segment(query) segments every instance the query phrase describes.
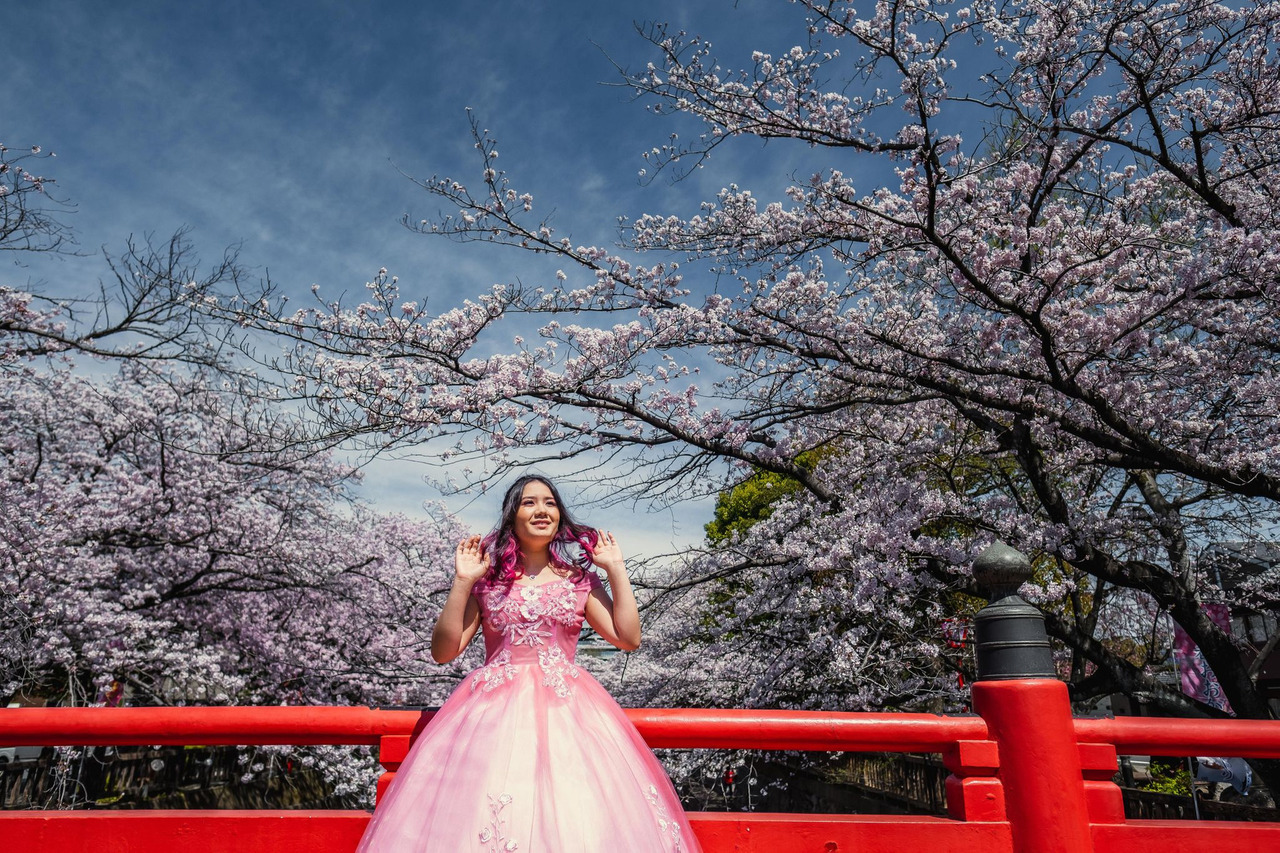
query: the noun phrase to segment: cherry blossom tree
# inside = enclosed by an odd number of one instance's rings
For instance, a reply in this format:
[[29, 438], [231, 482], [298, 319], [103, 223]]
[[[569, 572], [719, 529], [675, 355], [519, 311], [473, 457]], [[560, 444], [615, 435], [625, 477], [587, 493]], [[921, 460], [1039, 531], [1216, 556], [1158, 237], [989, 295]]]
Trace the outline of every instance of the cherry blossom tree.
[[51, 192], [52, 179], [31, 171], [36, 162], [49, 159], [54, 155], [37, 144], [17, 152], [0, 142], [0, 251], [15, 252], [61, 251], [73, 239], [71, 234], [58, 215], [69, 211], [66, 203], [55, 198]]
[[[417, 654], [433, 612], [429, 595], [446, 572], [457, 525], [445, 515], [434, 525], [374, 514], [354, 497], [358, 473], [306, 439], [301, 422], [229, 356], [229, 328], [192, 308], [219, 290], [246, 287], [233, 252], [203, 271], [183, 230], [164, 243], [130, 239], [122, 255], [106, 258], [108, 277], [94, 292], [58, 297], [0, 284], [0, 530], [5, 547], [0, 553], [0, 694], [19, 690], [80, 704], [128, 694], [131, 702], [309, 701], [371, 702], [437, 698], [457, 672], [423, 672]], [[0, 144], [0, 250], [12, 252], [17, 266], [30, 251], [66, 251], [73, 235], [59, 217], [72, 209], [49, 195], [53, 180], [35, 172], [52, 157], [36, 146], [18, 153]]]
[[[194, 306], [229, 292], [262, 294], [271, 287], [251, 285], [234, 249], [226, 251], [216, 263], [202, 267], [184, 228], [164, 240], [130, 237], [119, 254], [104, 253], [106, 275], [93, 288], [80, 281], [57, 293], [46, 293], [25, 283], [20, 287], [0, 278], [0, 369], [56, 354], [195, 364], [250, 378], [234, 356], [232, 327], [220, 322], [210, 322], [208, 313], [192, 310]], [[52, 193], [54, 179], [32, 171], [54, 156], [37, 145], [17, 152], [0, 143], [0, 251], [20, 270], [24, 258], [35, 252], [65, 253], [74, 246], [74, 232], [65, 221], [75, 208]]]
[[81, 704], [127, 698], [132, 704], [436, 702], [460, 673], [428, 666], [424, 648], [436, 608], [432, 595], [448, 589], [451, 549], [462, 530], [445, 516], [436, 524], [374, 514], [355, 500], [356, 471], [293, 437], [292, 419], [203, 375], [153, 371], [128, 362], [113, 380], [91, 380], [66, 371], [3, 378], [0, 501], [5, 547], [0, 575], [9, 631], [3, 651], [5, 696], [18, 691]]
[[[55, 294], [0, 284], [0, 367], [51, 356], [82, 356], [162, 363], [185, 363], [238, 375], [242, 382], [253, 377], [236, 358], [234, 328], [192, 308], [221, 294], [252, 289], [234, 251], [228, 251], [217, 262], [203, 269], [184, 228], [162, 241], [129, 238], [121, 255], [104, 255], [108, 275], [92, 289]], [[11, 242], [19, 232], [6, 233], [0, 225], [0, 249], [24, 247]], [[16, 243], [30, 242], [26, 236]]]
[[[0, 698], [27, 697], [73, 704], [274, 703], [438, 704], [461, 676], [465, 662], [446, 669], [429, 665], [425, 647], [440, 595], [447, 593], [454, 543], [464, 532], [442, 509], [429, 522], [376, 513], [359, 498], [359, 472], [311, 438], [293, 406], [238, 358], [231, 326], [195, 309], [222, 292], [249, 288], [233, 251], [208, 268], [200, 266], [184, 230], [163, 242], [129, 239], [123, 254], [106, 256], [106, 278], [96, 289], [56, 295], [0, 284]], [[51, 180], [34, 174], [31, 163], [48, 157], [37, 148], [16, 155], [0, 145], [0, 250], [11, 251], [18, 271], [27, 252], [66, 251], [73, 234], [57, 217], [71, 208], [48, 199]], [[367, 798], [377, 766], [373, 756], [318, 746], [300, 759], [326, 769], [339, 792]], [[266, 758], [244, 755], [246, 770], [252, 773]]]
[[[464, 662], [445, 669], [432, 665], [426, 647], [435, 615], [449, 585], [453, 545], [463, 532], [443, 511], [434, 522], [377, 514], [357, 500], [358, 472], [302, 439], [296, 419], [219, 377], [125, 360], [116, 376], [89, 376], [57, 366], [0, 375], [0, 541], [0, 698], [17, 696], [73, 704], [438, 704], [462, 675]], [[378, 765], [369, 750], [316, 747], [294, 758], [321, 767], [337, 792], [368, 800]], [[242, 756], [248, 775], [279, 759], [280, 749], [259, 748]]]
[[690, 211], [625, 220], [620, 250], [564, 239], [499, 164], [495, 139], [473, 124], [482, 173], [477, 184], [437, 176], [419, 183], [444, 209], [438, 218], [408, 223], [425, 234], [507, 245], [555, 258], [562, 271], [541, 286], [498, 285], [455, 308], [432, 313], [383, 271], [359, 306], [334, 302], [288, 314], [239, 305], [240, 318], [293, 341], [283, 361], [336, 434], [434, 446], [443, 459], [478, 458], [478, 481], [533, 458], [614, 470], [621, 493], [656, 499], [706, 495], [761, 471], [798, 483], [756, 524], [692, 559], [671, 587], [694, 603], [671, 634], [672, 655], [693, 648], [701, 665], [680, 670], [702, 693], [730, 702], [909, 704], [912, 696], [959, 701], [939, 660], [948, 596], [972, 590], [967, 565], [979, 548], [998, 536], [1032, 555], [1041, 571], [1033, 594], [1065, 649], [1075, 699], [1138, 693], [1173, 713], [1218, 714], [1157, 678], [1165, 646], [1131, 642], [1177, 622], [1202, 649], [1238, 716], [1272, 717], [1243, 647], [1204, 612], [1209, 601], [1275, 606], [1276, 577], [1251, 583], [1247, 603], [1218, 587], [1196, 555], [1212, 542], [1264, 538], [1280, 518], [1279, 259], [1276, 192], [1280, 182], [1280, 3], [1044, 1], [873, 4], [804, 0], [810, 23], [780, 52], [757, 51], [731, 72], [703, 38], [647, 26], [655, 61], [625, 78], [643, 101], [682, 130], [648, 152], [647, 177], [681, 177], [745, 137], [799, 145], [830, 162], [771, 200], [735, 183]]

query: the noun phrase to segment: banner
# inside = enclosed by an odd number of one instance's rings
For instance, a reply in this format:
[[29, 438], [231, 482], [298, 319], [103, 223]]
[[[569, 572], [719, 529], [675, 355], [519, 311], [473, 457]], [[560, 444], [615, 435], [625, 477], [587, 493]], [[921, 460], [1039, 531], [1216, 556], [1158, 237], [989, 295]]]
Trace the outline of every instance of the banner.
[[[1175, 620], [1174, 630], [1173, 657], [1181, 677], [1181, 689], [1184, 694], [1228, 713], [1233, 713], [1229, 702], [1223, 693], [1221, 686], [1198, 646]], [[1203, 610], [1217, 626], [1230, 633], [1229, 609], [1223, 604], [1206, 604]]]
[[[1182, 693], [1228, 713], [1233, 712], [1217, 678], [1198, 647], [1175, 621], [1173, 651], [1174, 659], [1180, 674]], [[1252, 773], [1246, 762], [1240, 758], [1198, 756], [1196, 780], [1229, 784], [1245, 795], [1251, 786]], [[1229, 609], [1223, 604], [1209, 604], [1204, 606], [1205, 612], [1217, 626], [1230, 633]]]

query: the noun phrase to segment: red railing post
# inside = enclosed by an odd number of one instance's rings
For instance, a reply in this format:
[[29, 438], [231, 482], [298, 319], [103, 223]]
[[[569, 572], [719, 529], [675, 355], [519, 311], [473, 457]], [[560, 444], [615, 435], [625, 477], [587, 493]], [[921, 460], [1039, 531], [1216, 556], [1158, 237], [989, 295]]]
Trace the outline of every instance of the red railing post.
[[1031, 573], [1028, 558], [1008, 546], [996, 543], [979, 555], [973, 566], [975, 581], [991, 591], [990, 604], [975, 616], [975, 653], [979, 676], [972, 688], [973, 708], [986, 721], [990, 736], [998, 745], [999, 775], [1003, 788], [1014, 853], [1092, 853], [1093, 844], [1080, 755], [1067, 688], [1056, 677], [1042, 615], [1015, 593]]
[[977, 681], [973, 686], [973, 708], [982, 716], [999, 748], [1000, 774], [1015, 853], [1089, 853], [1093, 848], [1079, 752], [1076, 742], [1066, 686], [1057, 680], [1046, 679]]
[[966, 821], [1006, 821], [1007, 817], [1003, 787], [997, 776], [999, 768], [998, 746], [995, 742], [987, 740], [978, 741], [960, 740], [942, 753], [944, 764], [951, 773], [945, 784], [948, 814], [953, 818]]
[[[379, 762], [384, 769], [376, 784], [375, 795], [375, 806], [380, 803], [387, 789], [407, 755], [414, 741], [423, 731], [435, 713], [435, 709], [423, 709], [415, 711], [396, 710], [389, 713], [417, 715], [409, 734], [395, 734], [381, 733], [378, 740], [378, 754]], [[388, 713], [384, 710], [376, 713]]]
[[1078, 742], [1082, 770], [1084, 792], [1090, 821], [1095, 824], [1113, 824], [1125, 822], [1124, 800], [1123, 793], [1113, 779], [1119, 768], [1118, 754], [1115, 745], [1110, 743], [1094, 743]]
[[407, 735], [382, 735], [379, 739], [379, 762], [384, 769], [377, 782], [375, 794], [375, 806], [380, 803], [387, 789], [407, 754], [411, 744], [411, 737]]

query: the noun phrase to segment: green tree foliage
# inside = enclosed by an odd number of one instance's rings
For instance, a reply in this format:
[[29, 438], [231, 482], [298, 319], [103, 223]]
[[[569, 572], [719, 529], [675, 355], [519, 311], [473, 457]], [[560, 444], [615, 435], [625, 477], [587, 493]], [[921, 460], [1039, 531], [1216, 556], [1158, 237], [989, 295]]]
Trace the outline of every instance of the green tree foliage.
[[756, 471], [740, 483], [720, 493], [717, 498], [713, 520], [704, 526], [708, 542], [716, 546], [730, 540], [735, 535], [741, 536], [757, 523], [768, 518], [772, 513], [774, 504], [781, 498], [794, 494], [802, 488], [800, 482], [787, 475], [768, 471]]

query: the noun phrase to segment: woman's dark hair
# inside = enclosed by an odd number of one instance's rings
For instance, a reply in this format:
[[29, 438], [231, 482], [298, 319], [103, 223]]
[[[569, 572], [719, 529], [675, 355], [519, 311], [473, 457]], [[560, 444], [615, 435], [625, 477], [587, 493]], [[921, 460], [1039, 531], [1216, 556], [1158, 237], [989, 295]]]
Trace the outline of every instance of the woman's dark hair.
[[546, 478], [538, 475], [527, 475], [519, 478], [509, 488], [504, 496], [499, 524], [482, 541], [484, 552], [490, 556], [491, 565], [486, 578], [491, 581], [512, 582], [525, 567], [522, 553], [514, 532], [516, 516], [521, 504], [524, 488], [531, 483], [538, 482], [548, 487], [560, 513], [559, 524], [549, 548], [552, 566], [580, 573], [590, 566], [599, 535], [595, 529], [580, 524], [573, 520], [554, 484]]

